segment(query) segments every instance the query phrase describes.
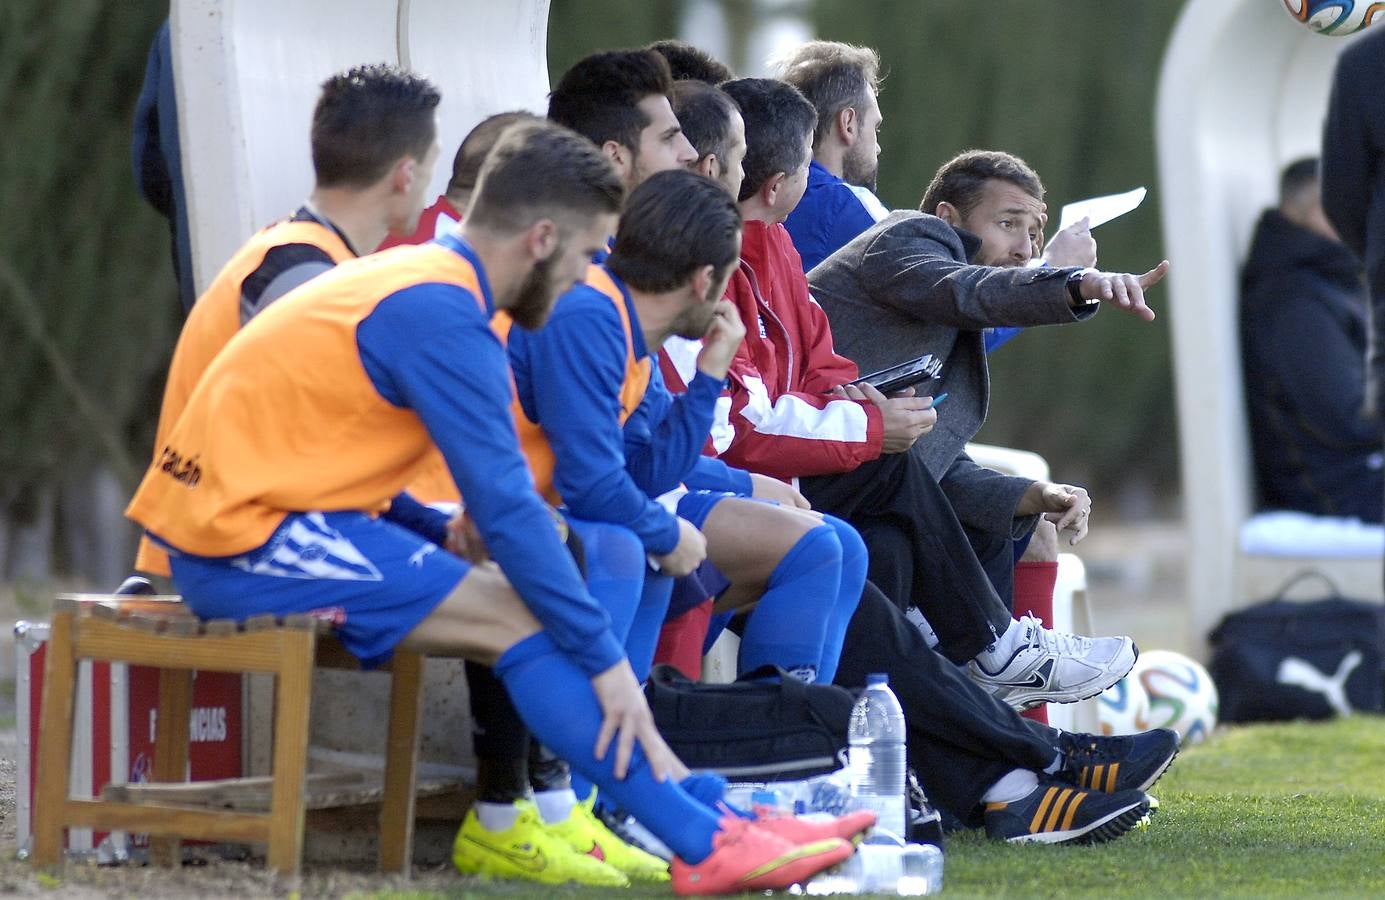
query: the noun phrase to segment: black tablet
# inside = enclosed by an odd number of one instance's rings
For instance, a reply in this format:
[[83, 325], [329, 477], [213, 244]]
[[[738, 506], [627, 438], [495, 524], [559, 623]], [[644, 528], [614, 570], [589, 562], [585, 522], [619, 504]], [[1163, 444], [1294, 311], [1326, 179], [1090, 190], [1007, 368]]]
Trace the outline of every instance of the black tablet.
[[888, 394], [931, 380], [940, 379], [941, 360], [935, 359], [932, 354], [926, 354], [920, 357], [898, 365], [863, 376], [857, 381], [871, 384], [882, 393]]

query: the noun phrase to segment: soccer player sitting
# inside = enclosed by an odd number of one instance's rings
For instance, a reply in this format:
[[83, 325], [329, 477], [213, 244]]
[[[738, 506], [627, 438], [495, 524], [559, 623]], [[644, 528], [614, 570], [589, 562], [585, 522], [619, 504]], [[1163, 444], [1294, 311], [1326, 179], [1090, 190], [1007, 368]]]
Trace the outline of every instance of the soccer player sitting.
[[[292, 216], [258, 231], [225, 265], [192, 308], [180, 334], [169, 371], [156, 436], [156, 452], [161, 452], [168, 434], [208, 365], [240, 328], [283, 295], [317, 275], [376, 246], [388, 234], [407, 234], [416, 228], [438, 154], [436, 116], [440, 94], [426, 78], [388, 65], [354, 67], [325, 81], [311, 119], [311, 149], [316, 182], [308, 199]], [[139, 572], [168, 576], [168, 557], [157, 546], [142, 538], [135, 566]]]
[[[332, 610], [342, 643], [366, 664], [380, 663], [398, 645], [492, 662], [533, 732], [635, 814], [675, 851], [673, 888], [686, 895], [785, 887], [847, 857], [851, 846], [839, 838], [798, 844], [749, 821], [715, 812], [671, 781], [683, 768], [660, 737], [606, 614], [584, 588], [527, 471], [511, 422], [508, 366], [488, 320], [496, 310], [508, 310], [523, 327], [540, 325], [557, 294], [574, 284], [613, 228], [624, 190], [609, 165], [584, 141], [555, 126], [533, 122], [508, 132], [487, 160], [466, 223], [442, 241], [345, 263], [284, 299], [239, 332], [205, 372], [127, 510], [170, 553], [174, 581], [194, 611], [206, 618]], [[406, 485], [433, 445], [440, 449], [497, 566], [473, 565], [378, 515]], [[532, 866], [544, 866], [542, 851], [533, 847]]]

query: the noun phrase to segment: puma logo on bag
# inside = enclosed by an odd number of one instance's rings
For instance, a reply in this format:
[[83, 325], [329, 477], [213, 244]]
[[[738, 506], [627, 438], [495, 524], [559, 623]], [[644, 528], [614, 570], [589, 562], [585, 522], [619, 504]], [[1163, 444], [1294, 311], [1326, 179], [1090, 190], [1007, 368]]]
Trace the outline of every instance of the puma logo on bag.
[[1340, 715], [1347, 716], [1353, 712], [1346, 695], [1346, 683], [1351, 674], [1364, 660], [1360, 651], [1353, 650], [1342, 659], [1334, 676], [1329, 677], [1307, 661], [1293, 656], [1287, 656], [1281, 661], [1276, 677], [1278, 683], [1299, 687], [1311, 692], [1321, 694], [1333, 710]]

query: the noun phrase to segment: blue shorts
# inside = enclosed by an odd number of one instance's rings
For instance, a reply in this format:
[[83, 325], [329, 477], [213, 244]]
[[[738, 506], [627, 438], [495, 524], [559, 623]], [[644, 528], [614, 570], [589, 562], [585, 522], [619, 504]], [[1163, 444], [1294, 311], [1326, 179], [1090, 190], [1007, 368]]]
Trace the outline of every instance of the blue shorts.
[[334, 621], [340, 642], [367, 667], [387, 662], [395, 646], [439, 605], [470, 571], [470, 564], [405, 528], [358, 511], [291, 513], [263, 546], [240, 556], [212, 558], [175, 552], [171, 557], [172, 579], [191, 609], [202, 619], [225, 618], [240, 620], [259, 614], [314, 613]]
[[[709, 560], [705, 560], [693, 572], [686, 576], [675, 579], [673, 590], [666, 619], [672, 619], [707, 600], [716, 598], [730, 586], [730, 582], [720, 570]], [[731, 493], [701, 490], [695, 490], [678, 496], [676, 502], [676, 514], [701, 530], [714, 507], [723, 500], [738, 496]]]
[[697, 528], [701, 530], [715, 505], [725, 499], [737, 497], [737, 495], [725, 492], [700, 490], [686, 492], [677, 496], [675, 512], [679, 517], [687, 520]]

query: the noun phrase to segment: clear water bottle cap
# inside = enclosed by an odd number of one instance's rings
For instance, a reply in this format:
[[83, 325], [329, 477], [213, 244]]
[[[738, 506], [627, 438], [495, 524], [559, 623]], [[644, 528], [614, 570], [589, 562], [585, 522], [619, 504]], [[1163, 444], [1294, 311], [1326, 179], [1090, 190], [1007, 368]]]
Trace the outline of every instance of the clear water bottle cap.
[[889, 680], [887, 673], [871, 673], [867, 675], [867, 686], [882, 685], [888, 685]]

